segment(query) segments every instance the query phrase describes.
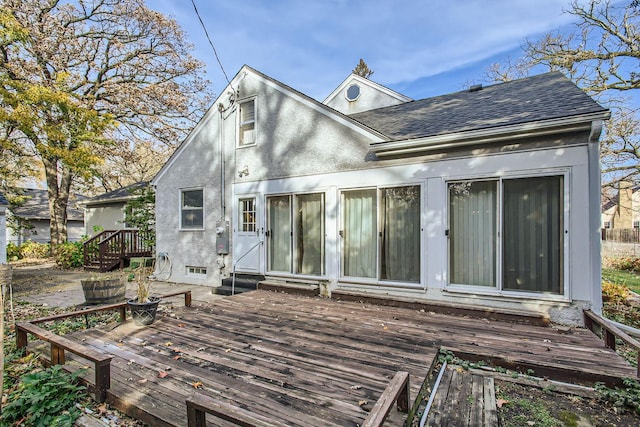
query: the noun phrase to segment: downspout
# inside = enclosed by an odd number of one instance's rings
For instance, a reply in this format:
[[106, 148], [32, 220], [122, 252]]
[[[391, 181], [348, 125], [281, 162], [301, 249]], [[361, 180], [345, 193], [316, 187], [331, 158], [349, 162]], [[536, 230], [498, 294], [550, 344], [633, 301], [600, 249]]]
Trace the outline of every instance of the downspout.
[[601, 235], [600, 231], [601, 219], [601, 211], [600, 207], [601, 193], [600, 143], [599, 138], [602, 132], [603, 120], [593, 120], [591, 126], [591, 132], [589, 136], [588, 148], [589, 199], [591, 202], [589, 208], [590, 251], [591, 279], [596, 282], [591, 284], [591, 310], [598, 314], [602, 314], [602, 301], [601, 284], [602, 280], [601, 257]]

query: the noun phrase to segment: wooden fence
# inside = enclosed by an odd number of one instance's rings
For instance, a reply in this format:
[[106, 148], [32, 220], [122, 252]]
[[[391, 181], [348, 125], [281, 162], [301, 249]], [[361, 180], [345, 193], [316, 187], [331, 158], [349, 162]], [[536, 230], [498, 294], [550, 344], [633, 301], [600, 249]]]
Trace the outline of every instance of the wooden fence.
[[607, 229], [603, 228], [601, 231], [601, 237], [603, 241], [611, 241], [623, 243], [640, 243], [640, 229], [634, 229], [636, 228], [628, 229]]

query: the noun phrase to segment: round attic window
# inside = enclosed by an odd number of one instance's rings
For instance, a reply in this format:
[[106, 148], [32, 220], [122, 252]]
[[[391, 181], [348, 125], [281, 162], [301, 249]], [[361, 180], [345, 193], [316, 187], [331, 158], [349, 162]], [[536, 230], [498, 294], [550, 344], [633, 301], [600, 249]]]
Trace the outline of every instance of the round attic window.
[[357, 100], [360, 95], [360, 87], [355, 84], [351, 84], [347, 89], [345, 93], [346, 99], [351, 102]]

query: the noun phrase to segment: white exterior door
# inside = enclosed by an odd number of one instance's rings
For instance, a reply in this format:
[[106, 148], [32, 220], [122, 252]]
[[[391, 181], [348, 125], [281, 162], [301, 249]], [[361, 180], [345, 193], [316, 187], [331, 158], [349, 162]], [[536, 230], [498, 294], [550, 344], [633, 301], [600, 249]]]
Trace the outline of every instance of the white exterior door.
[[233, 262], [236, 263], [236, 271], [257, 274], [263, 272], [262, 261], [262, 255], [263, 251], [262, 244], [262, 221], [259, 206], [260, 196], [255, 194], [239, 196], [236, 199], [236, 221], [234, 226], [233, 247]]

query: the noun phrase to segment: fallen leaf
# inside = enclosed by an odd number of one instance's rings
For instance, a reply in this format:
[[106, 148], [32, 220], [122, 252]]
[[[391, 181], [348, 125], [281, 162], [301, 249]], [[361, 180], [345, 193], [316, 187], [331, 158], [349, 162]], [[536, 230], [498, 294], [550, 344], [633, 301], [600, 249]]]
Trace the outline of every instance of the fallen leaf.
[[497, 399], [496, 401], [496, 405], [498, 408], [502, 408], [503, 405], [510, 403], [508, 400], [502, 399]]
[[175, 360], [179, 360], [181, 357], [181, 355], [177, 355], [172, 358]]
[[367, 400], [361, 400], [358, 402], [359, 406], [363, 406], [369, 403], [368, 402]]
[[127, 364], [128, 365], [130, 365], [134, 363], [135, 361], [132, 359], [128, 361]]
[[185, 326], [185, 324], [179, 323], [177, 326], [181, 328], [184, 328]]
[[142, 379], [138, 381], [139, 384], [143, 384], [147, 382], [148, 380], [145, 378]]
[[164, 378], [169, 374], [165, 371], [159, 371], [157, 376], [159, 377], [157, 378]]
[[118, 341], [117, 346], [123, 347], [124, 345], [124, 343], [120, 342], [119, 343]]
[[351, 386], [350, 389], [354, 390], [358, 390], [362, 388], [362, 386], [360, 385], [353, 385], [355, 386]]
[[527, 421], [527, 425], [532, 426], [533, 426], [537, 423], [534, 421]]
[[196, 351], [199, 352], [203, 351], [207, 348], [203, 347], [198, 348]]
[[176, 353], [179, 353], [183, 351], [179, 348], [175, 347], [171, 349], [173, 350], [172, 351]]
[[204, 388], [203, 387], [203, 383], [199, 381], [195, 381], [197, 382], [192, 383], [192, 386], [196, 389]]
[[163, 345], [168, 346], [169, 346], [169, 347], [173, 345], [173, 343], [169, 341], [167, 342]]
[[227, 351], [227, 353], [231, 351], [230, 347], [229, 349], [228, 347], [225, 351], [226, 353]]
[[103, 404], [97, 407], [96, 409], [98, 413], [98, 415], [102, 415], [106, 413], [107, 411], [107, 405], [108, 404], [104, 403]]

